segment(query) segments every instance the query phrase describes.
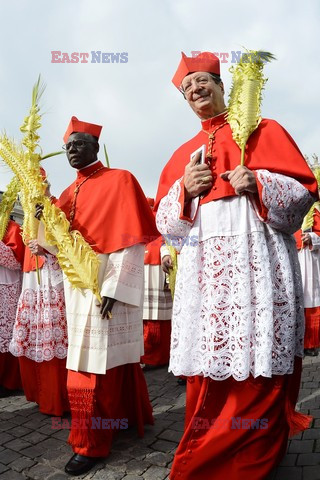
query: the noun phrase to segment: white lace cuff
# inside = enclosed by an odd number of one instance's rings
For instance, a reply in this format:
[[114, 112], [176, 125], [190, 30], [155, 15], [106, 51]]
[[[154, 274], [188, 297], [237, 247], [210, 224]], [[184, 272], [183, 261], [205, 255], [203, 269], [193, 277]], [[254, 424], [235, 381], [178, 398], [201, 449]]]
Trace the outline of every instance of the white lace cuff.
[[173, 185], [166, 196], [160, 201], [159, 208], [156, 215], [156, 219], [157, 227], [160, 233], [166, 236], [166, 241], [176, 247], [180, 243], [182, 238], [188, 236], [193, 222], [192, 218], [184, 217], [183, 214], [183, 207], [184, 209], [182, 191], [183, 183], [182, 179], [178, 179]]
[[260, 204], [253, 200], [259, 218], [274, 228], [288, 234], [292, 234], [300, 228], [304, 217], [313, 203], [314, 199], [307, 189], [296, 180], [281, 174], [273, 173], [266, 170], [257, 170], [256, 173], [259, 199]]
[[141, 243], [110, 254], [104, 274], [101, 290], [101, 296], [105, 296], [133, 306], [140, 306], [142, 298], [143, 287], [144, 255], [145, 246]]

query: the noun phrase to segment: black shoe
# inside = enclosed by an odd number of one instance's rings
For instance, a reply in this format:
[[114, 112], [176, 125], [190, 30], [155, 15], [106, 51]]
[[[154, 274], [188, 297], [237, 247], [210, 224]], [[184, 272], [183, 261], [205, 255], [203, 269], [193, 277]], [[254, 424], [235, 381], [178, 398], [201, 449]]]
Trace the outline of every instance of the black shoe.
[[186, 379], [179, 377], [177, 380], [178, 385], [182, 386], [186, 385]]
[[77, 454], [74, 454], [68, 462], [65, 467], [65, 472], [70, 475], [77, 476], [85, 473], [89, 471], [93, 466], [99, 462], [100, 458], [101, 457], [90, 457]]
[[3, 386], [0, 386], [0, 398], [4, 398], [10, 396], [14, 393], [13, 391], [8, 389]]

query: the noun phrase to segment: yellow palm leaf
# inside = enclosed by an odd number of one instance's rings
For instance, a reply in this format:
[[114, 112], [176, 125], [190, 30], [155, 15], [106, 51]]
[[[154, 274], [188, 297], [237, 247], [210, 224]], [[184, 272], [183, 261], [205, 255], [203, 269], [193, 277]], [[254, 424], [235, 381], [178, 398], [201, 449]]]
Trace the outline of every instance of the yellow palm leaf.
[[251, 50], [241, 56], [239, 63], [235, 67], [231, 67], [230, 70], [233, 75], [231, 92], [229, 96], [228, 119], [232, 132], [233, 138], [241, 150], [241, 165], [244, 165], [245, 147], [248, 139], [251, 134], [258, 126], [261, 120], [260, 112], [260, 108], [262, 97], [262, 91], [267, 80], [263, 74], [264, 63], [269, 62], [275, 58], [271, 53]]

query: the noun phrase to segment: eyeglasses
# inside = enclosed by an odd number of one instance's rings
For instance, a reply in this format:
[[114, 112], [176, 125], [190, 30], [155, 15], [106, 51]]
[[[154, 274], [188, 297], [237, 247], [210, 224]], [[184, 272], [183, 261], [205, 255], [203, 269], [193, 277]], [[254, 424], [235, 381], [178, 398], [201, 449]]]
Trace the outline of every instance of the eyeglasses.
[[184, 94], [189, 96], [192, 90], [192, 84], [194, 83], [201, 88], [205, 86], [210, 82], [208, 81], [213, 80], [218, 85], [221, 81], [220, 77], [214, 74], [209, 73], [206, 75], [200, 75], [200, 76], [189, 79], [185, 82], [185, 84], [180, 86], [180, 91]]
[[68, 151], [71, 149], [72, 145], [77, 149], [85, 147], [86, 144], [89, 143], [97, 143], [87, 140], [74, 140], [70, 142], [67, 142], [69, 143], [63, 145], [62, 148], [67, 151]]

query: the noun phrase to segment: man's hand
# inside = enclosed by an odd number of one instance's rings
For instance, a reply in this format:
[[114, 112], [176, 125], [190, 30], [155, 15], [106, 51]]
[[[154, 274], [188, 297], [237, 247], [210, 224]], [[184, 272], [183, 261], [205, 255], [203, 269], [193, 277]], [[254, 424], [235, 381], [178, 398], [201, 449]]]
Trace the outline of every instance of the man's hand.
[[185, 196], [185, 200], [188, 201], [192, 198], [196, 197], [203, 192], [207, 190], [212, 187], [213, 181], [212, 174], [209, 167], [206, 163], [200, 164], [199, 163], [201, 156], [199, 151], [192, 160], [186, 165], [185, 169], [184, 178]]
[[105, 297], [102, 297], [102, 301], [100, 309], [100, 313], [103, 319], [105, 318], [109, 319], [112, 318], [111, 312], [114, 304], [116, 301], [115, 299], [107, 297], [103, 296]]
[[37, 240], [32, 240], [28, 242], [28, 246], [33, 255], [43, 255], [46, 253], [44, 249], [39, 245]]
[[235, 194], [240, 195], [245, 192], [256, 193], [258, 192], [256, 178], [253, 172], [246, 167], [238, 165], [234, 170], [225, 172], [220, 175], [222, 179], [230, 182], [231, 186], [235, 189]]
[[306, 247], [311, 247], [312, 245], [312, 241], [311, 237], [309, 233], [303, 233], [301, 236], [301, 237], [303, 248]]
[[36, 204], [36, 207], [35, 218], [37, 218], [39, 221], [41, 218], [44, 207], [44, 205], [40, 204]]
[[168, 274], [170, 269], [172, 268], [172, 260], [170, 255], [166, 255], [162, 258], [161, 262], [162, 270], [166, 273]]

